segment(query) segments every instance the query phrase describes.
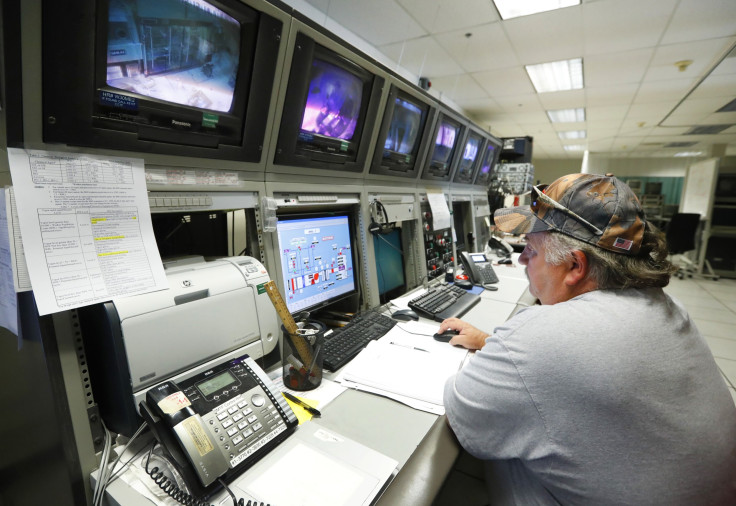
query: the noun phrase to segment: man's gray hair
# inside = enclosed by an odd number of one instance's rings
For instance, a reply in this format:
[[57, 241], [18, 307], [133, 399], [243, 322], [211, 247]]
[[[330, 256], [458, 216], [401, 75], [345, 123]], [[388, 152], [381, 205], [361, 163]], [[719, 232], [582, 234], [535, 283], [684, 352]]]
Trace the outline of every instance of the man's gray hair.
[[599, 289], [645, 288], [666, 286], [671, 276], [678, 269], [667, 259], [668, 251], [664, 234], [647, 222], [641, 250], [637, 256], [630, 256], [611, 252], [558, 232], [553, 231], [542, 233], [545, 250], [545, 262], [557, 266], [569, 258], [573, 250], [581, 250], [586, 256], [589, 267], [588, 277], [595, 280]]

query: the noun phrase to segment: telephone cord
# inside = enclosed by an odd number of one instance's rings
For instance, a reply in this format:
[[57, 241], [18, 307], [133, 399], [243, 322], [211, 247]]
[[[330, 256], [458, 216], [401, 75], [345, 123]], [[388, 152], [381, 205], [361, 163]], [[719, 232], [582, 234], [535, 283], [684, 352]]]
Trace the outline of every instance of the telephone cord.
[[[156, 466], [149, 469], [149, 462], [156, 444], [155, 442], [151, 447], [145, 463], [145, 471], [159, 487], [163, 491], [170, 497], [184, 506], [213, 506], [206, 501], [200, 500], [193, 496], [182, 490], [171, 480]], [[219, 481], [232, 498], [234, 506], [271, 506], [269, 504], [250, 500], [245, 504], [243, 497], [238, 500], [226, 484], [220, 479]]]

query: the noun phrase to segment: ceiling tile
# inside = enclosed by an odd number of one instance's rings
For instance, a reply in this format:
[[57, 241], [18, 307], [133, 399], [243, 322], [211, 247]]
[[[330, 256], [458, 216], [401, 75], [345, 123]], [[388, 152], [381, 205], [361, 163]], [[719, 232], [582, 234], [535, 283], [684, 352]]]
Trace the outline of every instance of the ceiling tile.
[[535, 112], [546, 114], [540, 103], [536, 94], [528, 94], [524, 95], [502, 96], [493, 97], [506, 114], [522, 114], [531, 110]]
[[730, 36], [734, 35], [734, 20], [736, 20], [736, 3], [732, 0], [709, 0], [705, 2], [701, 0], [681, 0], [669, 25], [660, 43], [667, 44]]
[[584, 75], [586, 87], [619, 85], [620, 84], [638, 83], [644, 75], [654, 52], [654, 48], [646, 48], [615, 53], [597, 54], [585, 56], [584, 61]]
[[625, 117], [628, 111], [628, 106], [622, 105], [618, 105], [614, 106], [600, 106], [588, 107], [586, 111], [586, 116], [589, 122], [594, 122], [603, 120], [610, 121], [622, 121]]
[[[693, 83], [707, 72], [713, 64], [715, 58], [723, 53], [726, 48], [730, 47], [730, 40], [722, 38], [661, 46], [657, 48], [649, 68], [644, 77], [644, 82], [662, 80], [691, 78]], [[693, 63], [681, 72], [675, 62], [689, 60]]]
[[672, 79], [668, 80], [663, 80], [644, 82], [641, 85], [634, 100], [635, 104], [666, 102], [674, 107], [679, 100], [682, 99], [694, 83], [692, 79]]
[[669, 21], [672, 11], [679, 0], [661, 0], [651, 1], [629, 0], [586, 2], [582, 4], [583, 12], [583, 29], [585, 36], [585, 55], [626, 51], [656, 46]]
[[[503, 26], [518, 58], [524, 64], [534, 64], [578, 57], [583, 56], [584, 40], [582, 9], [580, 5], [533, 15], [515, 18], [503, 22]], [[554, 40], [554, 45], [548, 42]]]
[[357, 0], [330, 1], [327, 5], [326, 15], [344, 27], [367, 41], [374, 46], [379, 46], [408, 39], [419, 37], [426, 34], [426, 30], [421, 27], [407, 12], [393, 0], [372, 0], [368, 2]]
[[638, 90], [638, 84], [620, 84], [618, 85], [595, 87], [586, 87], [585, 92], [585, 103], [589, 106], [624, 105], [630, 104], [633, 100]]
[[585, 89], [575, 90], [557, 92], [543, 93], [538, 94], [539, 100], [545, 110], [555, 110], [562, 109], [583, 107], [585, 103]]
[[[490, 0], [463, 0], [461, 4], [454, 0], [396, 0], [402, 6], [429, 32], [438, 33], [471, 27], [500, 20], [496, 10]], [[374, 2], [363, 2], [370, 5]]]
[[[689, 97], [694, 98], [718, 97], [722, 99], [724, 105], [729, 102], [728, 98], [736, 97], [736, 74], [728, 75], [711, 75], [702, 82]], [[727, 97], [725, 100], [721, 97]]]
[[[438, 42], [461, 66], [467, 72], [476, 72], [516, 66], [520, 63], [500, 23], [492, 23], [468, 29], [459, 30], [443, 33], [436, 36]], [[470, 38], [465, 35], [471, 33]]]
[[432, 89], [435, 91], [447, 96], [454, 101], [458, 102], [458, 99], [467, 99], [488, 98], [487, 92], [482, 88], [478, 84], [472, 77], [467, 74], [460, 74], [458, 75], [434, 78], [432, 80]]
[[521, 93], [525, 93], [534, 94], [534, 89], [526, 71], [520, 67], [513, 67], [509, 68], [491, 71], [474, 73], [473, 76], [478, 83], [485, 89], [492, 98], [508, 96], [515, 96]]
[[421, 37], [423, 38], [409, 40], [401, 43], [391, 44], [378, 47], [382, 52], [415, 75], [427, 77], [431, 80], [438, 77], [460, 74], [462, 70], [459, 66], [436, 41], [433, 37]]

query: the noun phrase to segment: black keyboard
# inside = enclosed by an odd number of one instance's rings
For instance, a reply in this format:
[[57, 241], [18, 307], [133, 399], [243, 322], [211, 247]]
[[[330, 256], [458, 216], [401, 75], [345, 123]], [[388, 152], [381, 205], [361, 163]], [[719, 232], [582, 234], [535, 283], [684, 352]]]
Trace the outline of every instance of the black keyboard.
[[342, 367], [356, 355], [371, 341], [379, 338], [386, 334], [397, 322], [390, 317], [375, 310], [370, 310], [358, 314], [345, 326], [334, 330], [330, 335], [325, 338], [324, 349], [324, 368], [333, 372]]
[[471, 293], [464, 289], [453, 285], [440, 285], [431, 289], [427, 292], [409, 301], [408, 306], [421, 316], [437, 321], [441, 321], [447, 318], [461, 316], [480, 301], [480, 297]]
[[480, 274], [480, 280], [482, 285], [489, 284], [494, 284], [499, 282], [499, 279], [496, 274], [491, 264], [489, 263], [484, 266], [479, 266], [478, 271]]

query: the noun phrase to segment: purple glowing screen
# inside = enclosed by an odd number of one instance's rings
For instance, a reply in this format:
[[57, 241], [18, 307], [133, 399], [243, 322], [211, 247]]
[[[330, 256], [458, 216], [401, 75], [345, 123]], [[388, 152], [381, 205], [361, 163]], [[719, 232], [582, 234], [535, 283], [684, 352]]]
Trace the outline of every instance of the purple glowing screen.
[[309, 89], [301, 126], [302, 132], [311, 132], [340, 140], [352, 140], [355, 131], [361, 106], [363, 83], [360, 78], [337, 66], [321, 60], [315, 59], [310, 72]]

